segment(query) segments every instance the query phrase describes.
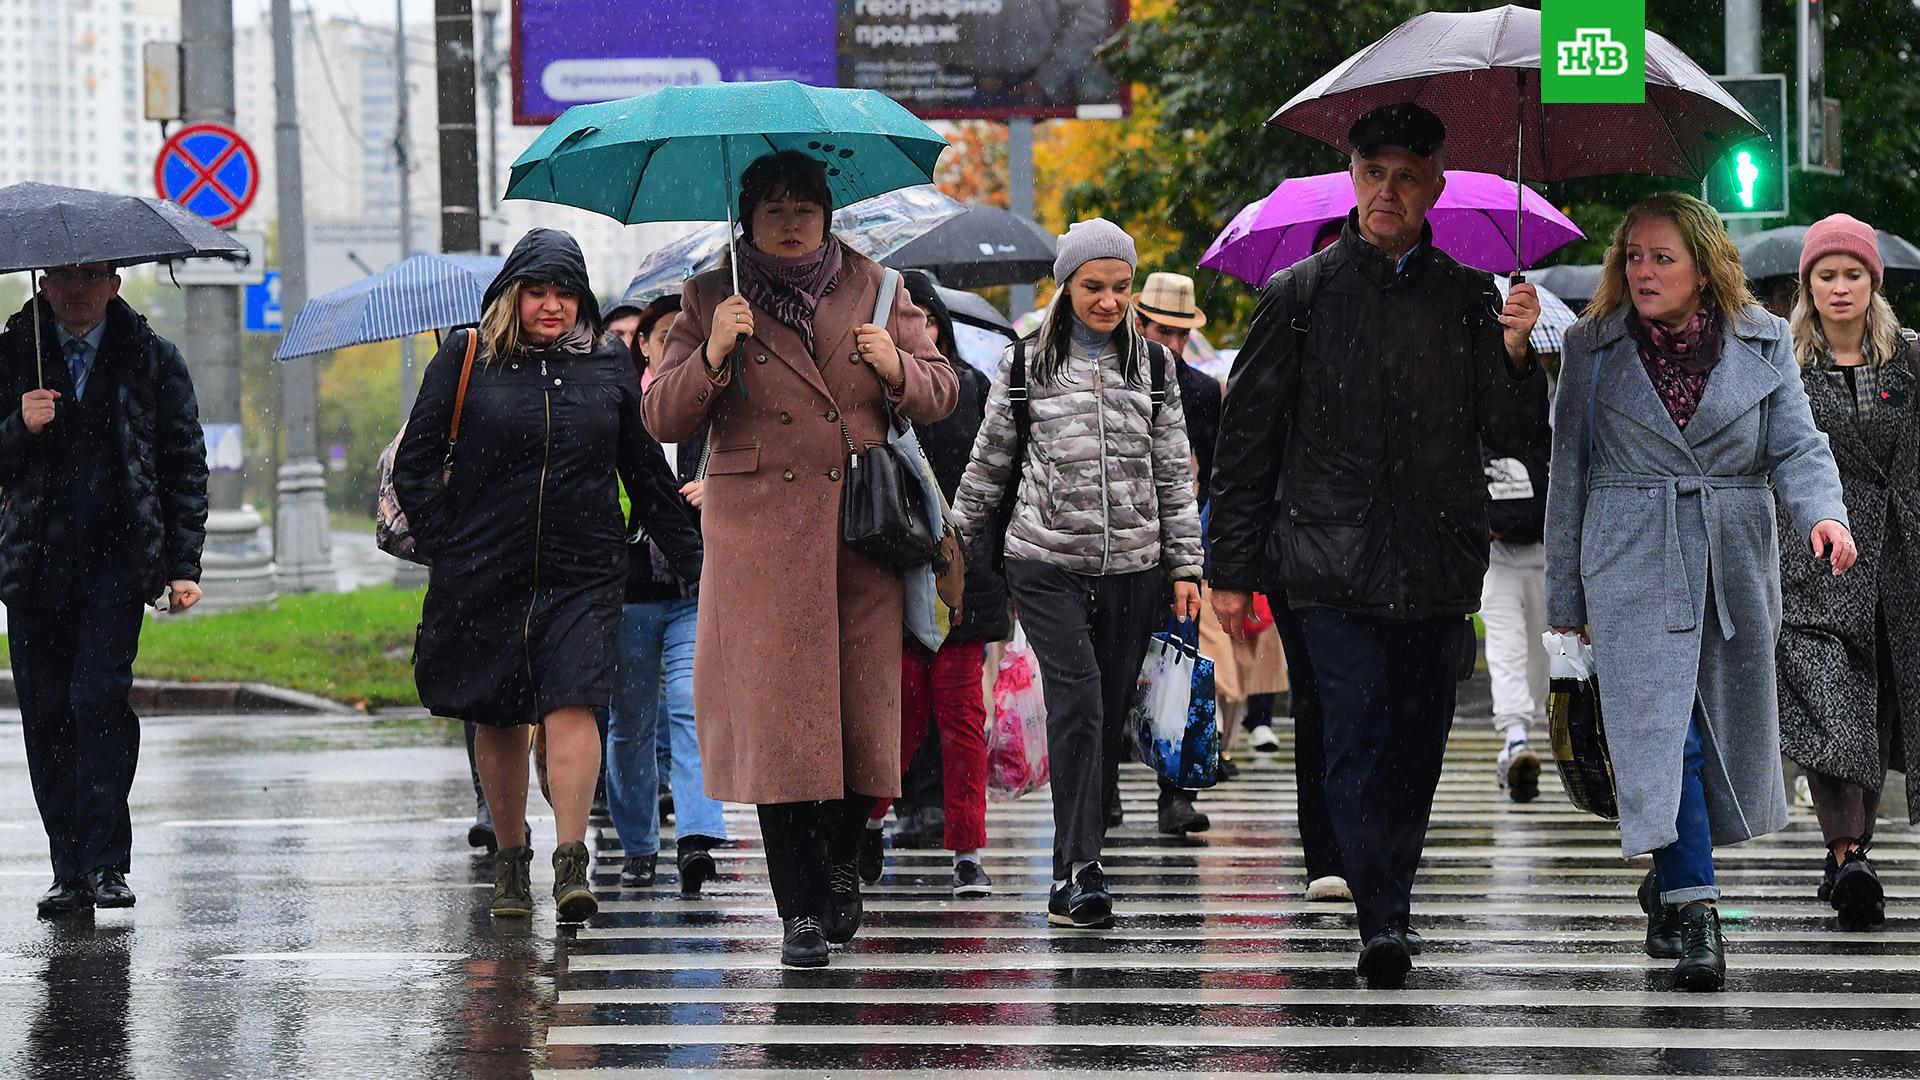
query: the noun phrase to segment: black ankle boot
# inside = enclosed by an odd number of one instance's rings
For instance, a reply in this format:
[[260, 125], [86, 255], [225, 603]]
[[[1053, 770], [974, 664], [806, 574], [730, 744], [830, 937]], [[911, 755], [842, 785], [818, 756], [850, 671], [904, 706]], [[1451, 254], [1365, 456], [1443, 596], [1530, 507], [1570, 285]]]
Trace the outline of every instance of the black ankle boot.
[[781, 963], [786, 966], [807, 968], [827, 966], [829, 960], [829, 945], [822, 931], [822, 920], [814, 915], [783, 919], [784, 933], [781, 955]]
[[863, 908], [857, 864], [857, 860], [831, 863], [828, 869], [829, 885], [829, 906], [825, 929], [826, 940], [834, 944], [844, 945], [852, 940], [860, 928], [863, 916]]
[[680, 892], [683, 898], [697, 897], [706, 881], [716, 876], [717, 868], [715, 861], [708, 849], [712, 842], [709, 838], [691, 836], [677, 840], [677, 864]]
[[1851, 930], [1865, 929], [1884, 921], [1884, 889], [1868, 860], [1866, 845], [1859, 845], [1850, 849], [1838, 866], [1833, 879], [1830, 900], [1842, 929]]
[[1723, 988], [1725, 976], [1724, 943], [1715, 907], [1703, 902], [1692, 902], [1680, 908], [1682, 955], [1674, 970], [1673, 984], [1676, 989], [1696, 991], [1718, 991]]
[[1679, 906], [1656, 903], [1654, 911], [1649, 914], [1645, 942], [1645, 951], [1650, 958], [1677, 960], [1683, 956], [1682, 923]]

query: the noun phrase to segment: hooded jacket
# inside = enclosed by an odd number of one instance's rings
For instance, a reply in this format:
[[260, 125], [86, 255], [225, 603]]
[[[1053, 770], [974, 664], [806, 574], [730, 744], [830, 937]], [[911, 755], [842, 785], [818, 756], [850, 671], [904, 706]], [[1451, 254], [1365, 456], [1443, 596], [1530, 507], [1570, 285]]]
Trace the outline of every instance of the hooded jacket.
[[[130, 518], [132, 556], [141, 593], [136, 602], [160, 596], [170, 580], [199, 580], [208, 506], [206, 453], [191, 376], [176, 346], [159, 336], [125, 301], [116, 298], [108, 304], [105, 332], [96, 364], [115, 369], [112, 429], [119, 439], [114, 457], [123, 462], [120, 495]], [[44, 562], [49, 498], [46, 488], [61, 436], [58, 411], [54, 423], [38, 437], [27, 432], [19, 407], [21, 396], [38, 386], [30, 303], [8, 320], [0, 337], [0, 396], [13, 410], [0, 423], [0, 568], [0, 602], [23, 603]], [[47, 387], [62, 392], [63, 402], [73, 400], [68, 364], [60, 352], [50, 310], [40, 302], [42, 365]]]

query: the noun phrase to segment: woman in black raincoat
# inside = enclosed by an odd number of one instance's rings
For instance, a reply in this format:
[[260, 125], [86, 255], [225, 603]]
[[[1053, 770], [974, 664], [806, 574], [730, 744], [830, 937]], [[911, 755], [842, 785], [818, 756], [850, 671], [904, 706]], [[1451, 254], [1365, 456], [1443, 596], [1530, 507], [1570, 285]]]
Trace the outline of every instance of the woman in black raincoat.
[[[662, 452], [641, 423], [638, 379], [625, 347], [603, 335], [580, 248], [567, 233], [536, 228], [522, 239], [485, 295], [480, 328], [450, 335], [427, 369], [394, 463], [394, 486], [421, 554], [432, 562], [416, 648], [416, 682], [422, 701], [434, 714], [474, 722], [481, 780], [499, 837], [493, 916], [531, 915], [530, 848], [522, 823], [528, 784], [528, 725], [545, 724], [557, 836], [554, 895], [560, 922], [580, 921], [597, 911], [584, 832], [602, 754], [593, 711], [611, 704], [627, 555], [616, 474], [630, 494], [634, 527], [644, 528], [688, 579], [700, 577], [699, 539]], [[470, 334], [480, 335], [460, 411], [459, 438], [450, 439]]]

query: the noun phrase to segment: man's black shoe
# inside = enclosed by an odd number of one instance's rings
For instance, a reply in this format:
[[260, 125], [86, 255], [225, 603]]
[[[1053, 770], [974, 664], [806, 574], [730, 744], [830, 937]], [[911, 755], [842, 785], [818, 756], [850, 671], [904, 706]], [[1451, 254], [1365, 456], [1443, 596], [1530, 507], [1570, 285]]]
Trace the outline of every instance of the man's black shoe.
[[1407, 946], [1408, 951], [1411, 956], [1419, 956], [1423, 953], [1424, 945], [1424, 940], [1419, 933], [1409, 926], [1404, 924], [1400, 926], [1401, 935]]
[[85, 881], [56, 879], [51, 886], [37, 901], [37, 911], [41, 918], [55, 918], [93, 907], [93, 897], [89, 887]]
[[122, 874], [116, 868], [101, 868], [88, 873], [85, 885], [92, 894], [94, 906], [100, 908], [122, 908], [135, 906], [136, 898]]
[[1884, 919], [1884, 888], [1867, 859], [1865, 846], [1860, 846], [1849, 851], [1840, 865], [1834, 878], [1830, 901], [1838, 914], [1840, 927], [1850, 930], [1865, 929]]
[[484, 848], [487, 854], [492, 855], [496, 853], [498, 848], [498, 840], [489, 808], [483, 799], [478, 802], [475, 820], [468, 830], [467, 838], [470, 848]]
[[979, 862], [970, 858], [961, 860], [955, 864], [951, 885], [951, 895], [956, 899], [985, 897], [991, 895], [991, 880]]
[[854, 938], [862, 923], [863, 907], [856, 861], [829, 864], [828, 870], [829, 906], [825, 929], [826, 940], [833, 944], [846, 944]]
[[829, 963], [830, 952], [828, 943], [822, 931], [822, 920], [814, 916], [803, 916], [783, 920], [784, 934], [780, 960], [784, 966], [807, 968], [824, 967]]
[[657, 879], [657, 854], [626, 856], [619, 878], [620, 886], [630, 888], [648, 888], [653, 886]]
[[1107, 790], [1105, 806], [1106, 824], [1109, 829], [1116, 828], [1122, 825], [1124, 820], [1124, 811], [1121, 797], [1117, 787]]
[[882, 830], [877, 828], [865, 828], [862, 833], [858, 855], [859, 873], [861, 879], [864, 883], [873, 884], [878, 882], [883, 872], [885, 840]]
[[1679, 905], [1657, 904], [1654, 912], [1649, 915], [1645, 943], [1645, 950], [1648, 956], [1655, 959], [1679, 959], [1683, 956], [1682, 923]]
[[1161, 790], [1158, 799], [1157, 826], [1159, 833], [1167, 835], [1182, 835], [1207, 831], [1210, 827], [1210, 818], [1193, 806], [1191, 793], [1179, 790]]
[[1839, 869], [1839, 865], [1829, 848], [1823, 860], [1822, 879], [1816, 893], [1817, 899], [1824, 903], [1831, 901], [1833, 888]]
[[1357, 970], [1370, 989], [1398, 989], [1404, 986], [1406, 974], [1412, 969], [1412, 955], [1400, 928], [1390, 926], [1374, 935], [1366, 941], [1358, 957]]
[[1724, 943], [1715, 908], [1707, 903], [1695, 902], [1684, 905], [1680, 910], [1683, 953], [1674, 970], [1673, 984], [1676, 989], [1695, 991], [1720, 991], [1724, 985], [1725, 973]]
[[1084, 868], [1075, 879], [1051, 892], [1049, 899], [1049, 922], [1054, 925], [1085, 929], [1108, 929], [1114, 925], [1111, 895], [1107, 889], [1102, 868], [1096, 862]]
[[704, 883], [717, 875], [717, 865], [709, 850], [713, 840], [705, 837], [690, 836], [677, 841], [677, 867], [679, 875], [680, 893], [683, 898], [694, 898], [699, 896]]

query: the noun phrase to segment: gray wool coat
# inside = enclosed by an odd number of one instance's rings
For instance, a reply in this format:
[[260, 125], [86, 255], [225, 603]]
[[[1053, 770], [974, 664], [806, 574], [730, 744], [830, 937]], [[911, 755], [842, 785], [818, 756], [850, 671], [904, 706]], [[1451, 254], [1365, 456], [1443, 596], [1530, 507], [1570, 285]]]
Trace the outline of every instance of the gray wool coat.
[[[1911, 348], [1903, 342], [1900, 353], [1883, 366], [1852, 369], [1856, 391], [1850, 393], [1847, 373], [1826, 360], [1801, 372], [1816, 423], [1830, 435], [1859, 552], [1859, 563], [1837, 579], [1804, 548], [1782, 551], [1784, 630], [1777, 650], [1782, 751], [1804, 768], [1878, 791], [1885, 780], [1878, 735], [1883, 708], [1897, 720], [1894, 766], [1906, 772], [1910, 820], [1920, 821], [1920, 634], [1920, 421]], [[1880, 650], [1882, 632], [1893, 664], [1883, 666]]]
[[1784, 321], [1754, 305], [1727, 323], [1722, 352], [1694, 417], [1684, 431], [1672, 421], [1646, 373], [1620, 311], [1602, 320], [1582, 319], [1566, 336], [1557, 400], [1546, 531], [1548, 610], [1551, 625], [1589, 625], [1607, 738], [1619, 795], [1623, 853], [1632, 857], [1674, 842], [1689, 719], [1699, 714], [1706, 757], [1704, 778], [1713, 842], [1726, 845], [1782, 829], [1787, 820], [1780, 761], [1774, 660], [1782, 616], [1775, 492], [1794, 523], [1790, 544], [1805, 544], [1820, 520], [1848, 521], [1838, 474], [1825, 434], [1814, 425]]

